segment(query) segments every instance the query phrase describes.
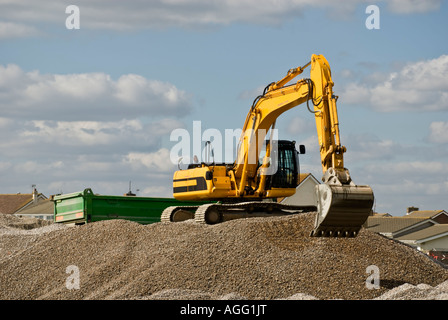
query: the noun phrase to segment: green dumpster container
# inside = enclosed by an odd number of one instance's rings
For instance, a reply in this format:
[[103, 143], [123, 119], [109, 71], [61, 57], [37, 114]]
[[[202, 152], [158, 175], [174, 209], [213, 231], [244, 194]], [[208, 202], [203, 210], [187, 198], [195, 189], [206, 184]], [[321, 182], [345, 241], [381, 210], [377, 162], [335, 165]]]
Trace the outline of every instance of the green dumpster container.
[[181, 201], [171, 198], [159, 198], [128, 196], [122, 196], [100, 195], [94, 194], [90, 188], [88, 188], [82, 191], [63, 195], [54, 195], [51, 198], [54, 203], [54, 222], [59, 223], [67, 223], [81, 224], [104, 220], [119, 219], [124, 219], [143, 224], [148, 224], [158, 222], [164, 209], [170, 206], [198, 206], [207, 202]]

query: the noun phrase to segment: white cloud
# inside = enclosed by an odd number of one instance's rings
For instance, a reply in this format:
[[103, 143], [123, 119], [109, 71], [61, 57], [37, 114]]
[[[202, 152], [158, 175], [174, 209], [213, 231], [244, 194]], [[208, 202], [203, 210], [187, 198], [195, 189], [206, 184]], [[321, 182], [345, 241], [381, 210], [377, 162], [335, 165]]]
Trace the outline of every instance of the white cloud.
[[439, 161], [400, 161], [396, 162], [393, 162], [377, 164], [367, 166], [368, 171], [378, 173], [382, 172], [389, 176], [399, 176], [406, 177], [409, 179], [413, 177], [415, 178], [417, 177], [428, 176], [442, 172], [443, 172], [447, 165], [446, 163]]
[[448, 143], [448, 122], [439, 121], [435, 121], [430, 124], [430, 133], [429, 140], [432, 142], [444, 144], [444, 143]]
[[95, 192], [116, 194], [117, 185], [125, 194], [127, 182], [132, 179], [141, 189], [156, 185], [171, 184], [170, 170], [176, 168], [171, 163], [167, 151], [161, 147], [168, 139], [171, 131], [185, 126], [178, 118], [191, 110], [190, 96], [170, 83], [148, 79], [140, 75], [132, 74], [124, 75], [115, 80], [105, 73], [62, 74], [42, 74], [38, 71], [26, 72], [16, 65], [0, 66], [0, 105], [2, 112], [0, 119], [0, 149], [4, 150], [0, 165], [0, 172], [4, 182], [3, 192], [16, 192], [31, 184], [38, 184], [40, 191], [48, 195], [63, 191], [74, 192], [91, 186]]
[[118, 143], [120, 141], [142, 132], [142, 124], [137, 120], [122, 120], [117, 122], [78, 121], [70, 122], [62, 121], [58, 122], [50, 121], [32, 121], [33, 126], [33, 130], [26, 130], [20, 135], [26, 139], [30, 138], [41, 143], [49, 143], [57, 145], [71, 146], [76, 145], [89, 145], [87, 146]]
[[343, 138], [343, 142], [347, 147], [346, 158], [351, 162], [378, 160], [389, 160], [404, 152], [403, 147], [398, 143], [389, 139], [384, 140], [379, 138], [374, 135], [361, 133], [359, 134], [351, 134]]
[[0, 129], [4, 128], [8, 128], [9, 127], [14, 123], [11, 119], [0, 117]]
[[263, 85], [256, 88], [255, 89], [247, 90], [242, 91], [239, 95], [239, 99], [246, 100], [246, 99], [251, 101], [255, 100], [256, 97], [262, 94], [264, 89], [266, 86], [267, 85]]
[[349, 83], [340, 95], [344, 103], [353, 104], [366, 104], [376, 110], [383, 112], [404, 111], [402, 110], [415, 111], [435, 111], [448, 110], [448, 79], [445, 74], [448, 74], [448, 55], [442, 55], [437, 58], [408, 64], [396, 72], [392, 72], [387, 76], [387, 80], [373, 84], [359, 83]]
[[424, 0], [426, 1], [418, 0], [388, 0], [387, 3], [388, 8], [391, 12], [399, 14], [423, 13], [434, 11], [439, 9], [441, 4], [441, 0]]
[[46, 163], [40, 163], [36, 161], [31, 160], [23, 162], [14, 164], [13, 169], [16, 173], [23, 175], [23, 174], [27, 175], [31, 175], [48, 174], [53, 170], [55, 169], [62, 168], [63, 166], [63, 162], [59, 161], [50, 162]]
[[419, 161], [407, 160], [402, 161], [388, 162], [384, 161], [376, 162], [365, 166], [362, 171], [357, 173], [355, 182], [365, 182], [371, 186], [376, 198], [377, 211], [384, 212], [388, 212], [394, 215], [404, 215], [407, 206], [416, 206], [423, 210], [432, 210], [445, 209], [443, 200], [448, 192], [448, 178], [443, 173], [448, 165], [445, 161], [433, 160], [421, 160]]
[[[50, 149], [56, 147], [61, 151], [66, 153], [85, 152], [93, 153], [102, 151], [110, 154], [124, 152], [123, 150], [136, 149], [152, 149], [159, 145], [161, 141], [161, 137], [167, 136], [171, 131], [182, 126], [182, 123], [177, 120], [171, 119], [165, 119], [148, 123], [144, 123], [138, 119], [124, 120], [110, 122], [88, 121], [51, 121], [35, 120], [27, 122], [23, 125], [23, 128], [13, 133], [10, 138], [12, 141], [0, 143], [0, 146], [10, 147], [14, 146], [22, 150], [36, 146], [42, 149]], [[70, 148], [77, 148], [73, 150]]]
[[7, 22], [1, 22], [0, 20], [0, 40], [2, 39], [17, 38], [21, 38], [35, 36], [41, 34], [36, 27], [27, 25], [21, 23]]
[[140, 190], [141, 194], [141, 196], [154, 197], [167, 197], [172, 198], [172, 186], [171, 181], [169, 181], [166, 186], [153, 186], [145, 188], [142, 190]]
[[14, 165], [10, 162], [0, 162], [0, 171], [3, 175], [3, 173], [10, 170], [10, 168]]
[[[306, 9], [315, 8], [326, 10], [332, 17], [339, 18], [354, 14], [358, 5], [366, 5], [371, 4], [364, 0], [349, 0], [345, 1], [319, 0], [225, 0], [218, 1], [198, 0], [183, 1], [179, 0], [155, 0], [147, 2], [135, 0], [131, 1], [111, 0], [106, 2], [99, 0], [78, 0], [76, 4], [80, 10], [81, 31], [85, 28], [119, 30], [129, 30], [151, 28], [157, 29], [171, 27], [195, 28], [227, 25], [233, 23], [248, 23], [262, 25], [281, 25], [287, 20], [302, 16]], [[68, 4], [53, 0], [42, 0], [38, 2], [30, 0], [12, 1], [0, 0], [0, 19], [8, 20], [12, 23], [28, 23], [44, 22], [57, 23], [64, 29], [64, 22], [68, 15], [64, 11]], [[440, 7], [441, 0], [392, 0], [387, 2], [387, 10], [397, 14], [420, 13], [436, 10]], [[22, 36], [28, 30], [16, 31], [18, 36]], [[34, 28], [28, 26], [20, 28]]]
[[17, 65], [11, 64], [6, 66], [0, 66], [0, 104], [4, 117], [15, 117], [39, 119], [76, 120], [111, 120], [141, 116], [149, 116], [153, 117], [170, 115], [181, 116], [188, 114], [191, 110], [191, 96], [184, 91], [179, 89], [171, 83], [148, 79], [140, 75], [132, 74], [123, 75], [115, 81], [106, 73], [54, 74], [41, 74], [37, 71], [25, 72]]
[[[99, 0], [95, 1], [79, 0], [76, 3], [80, 10], [81, 29], [86, 28], [124, 30], [146, 28], [185, 27], [192, 27], [216, 25], [225, 25], [235, 22], [245, 22], [268, 25], [283, 23], [286, 18], [299, 15], [308, 7], [328, 7], [334, 9], [350, 6], [338, 4], [334, 5], [333, 1], [327, 0], [314, 1], [310, 0], [227, 0], [217, 1], [195, 0], [186, 1], [174, 0], [154, 0], [149, 2], [112, 0], [105, 3]], [[1, 1], [2, 9], [0, 18], [22, 21], [44, 21], [49, 22], [63, 21], [69, 16], [65, 14], [66, 4], [53, 0], [41, 0], [38, 5], [32, 0], [23, 0], [16, 3]], [[352, 6], [361, 0], [350, 0]]]
[[306, 120], [302, 117], [296, 116], [291, 119], [288, 124], [287, 128], [286, 128], [288, 133], [294, 135], [308, 133], [314, 132], [316, 130], [315, 127], [315, 120], [311, 118], [311, 119]]
[[[182, 126], [182, 123], [174, 119], [167, 119], [151, 122], [124, 119], [116, 122], [80, 121], [71, 122], [61, 121], [22, 121], [16, 120], [4, 127], [0, 127], [1, 140], [0, 147], [3, 151], [0, 163], [0, 173], [4, 182], [3, 189], [14, 189], [6, 192], [15, 192], [25, 185], [38, 184], [46, 187], [46, 193], [56, 193], [61, 189], [75, 191], [74, 186], [84, 183], [86, 187], [100, 183], [104, 183], [101, 188], [108, 183], [113, 184], [125, 181], [134, 180], [144, 187], [151, 185], [162, 178], [158, 176], [148, 179], [148, 175], [162, 171], [167, 174], [172, 167], [168, 154], [158, 151], [167, 140], [171, 131]], [[57, 182], [57, 190], [48, 189]], [[66, 186], [60, 183], [66, 181]], [[166, 179], [170, 180], [169, 174]]]
[[173, 172], [177, 168], [170, 160], [170, 152], [167, 148], [162, 148], [155, 152], [147, 153], [143, 153], [131, 152], [125, 157], [125, 161], [127, 162], [136, 169], [140, 169], [143, 168], [148, 171], [153, 171], [159, 173], [164, 173]]
[[410, 206], [416, 206], [422, 210], [447, 210], [443, 203], [443, 200], [448, 192], [448, 180], [444, 181], [428, 181], [422, 182], [417, 179], [393, 180], [388, 179], [372, 185], [376, 198], [376, 210], [379, 212], [387, 212], [396, 216], [402, 216], [406, 213], [406, 208]]

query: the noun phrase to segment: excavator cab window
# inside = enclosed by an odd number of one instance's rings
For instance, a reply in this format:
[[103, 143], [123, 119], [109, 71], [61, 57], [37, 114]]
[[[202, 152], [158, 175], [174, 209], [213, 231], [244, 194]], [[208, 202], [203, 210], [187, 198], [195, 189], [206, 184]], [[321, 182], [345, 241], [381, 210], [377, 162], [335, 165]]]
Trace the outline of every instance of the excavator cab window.
[[[271, 161], [275, 161], [277, 171], [271, 175], [267, 177], [266, 189], [277, 188], [296, 188], [298, 181], [299, 167], [298, 156], [298, 152], [295, 147], [295, 141], [278, 140], [280, 141], [273, 141], [273, 144], [275, 144], [272, 149], [273, 154], [271, 154]], [[301, 146], [300, 151], [304, 151]]]

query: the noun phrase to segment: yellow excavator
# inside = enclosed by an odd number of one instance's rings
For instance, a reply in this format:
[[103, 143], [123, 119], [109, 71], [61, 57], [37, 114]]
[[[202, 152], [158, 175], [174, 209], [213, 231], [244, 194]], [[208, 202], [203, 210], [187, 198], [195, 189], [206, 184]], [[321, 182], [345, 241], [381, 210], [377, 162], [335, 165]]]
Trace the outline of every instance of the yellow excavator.
[[[347, 148], [340, 143], [339, 124], [336, 104], [337, 98], [333, 92], [333, 83], [329, 64], [324, 56], [312, 54], [310, 62], [301, 67], [290, 69], [284, 78], [276, 82], [270, 83], [254, 101], [244, 123], [235, 162], [230, 164], [209, 162], [190, 164], [188, 169], [175, 171], [173, 179], [173, 196], [179, 200], [207, 201], [200, 206], [187, 206], [169, 207], [162, 212], [161, 220], [175, 222], [193, 218], [200, 223], [214, 224], [234, 218], [280, 213], [284, 214], [317, 211], [314, 228], [309, 235], [316, 237], [355, 237], [371, 212], [374, 200], [373, 190], [368, 185], [357, 185], [352, 181], [348, 169], [344, 167], [344, 154]], [[309, 111], [314, 114], [316, 125], [323, 173], [322, 184], [316, 186], [316, 206], [291, 206], [268, 200], [293, 195], [296, 191], [299, 173], [298, 154], [304, 152], [304, 146], [300, 146], [297, 152], [295, 141], [276, 140], [273, 136], [276, 120], [284, 112], [303, 103], [307, 105]], [[291, 84], [292, 80], [303, 72], [306, 67], [310, 67], [310, 78], [303, 79]], [[269, 130], [270, 136], [268, 141], [266, 137]]]

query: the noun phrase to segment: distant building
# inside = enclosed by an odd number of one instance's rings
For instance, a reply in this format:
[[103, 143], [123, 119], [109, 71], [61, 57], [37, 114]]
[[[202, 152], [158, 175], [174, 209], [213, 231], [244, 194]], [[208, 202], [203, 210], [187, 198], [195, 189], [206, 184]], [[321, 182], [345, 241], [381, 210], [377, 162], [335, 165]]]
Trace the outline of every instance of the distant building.
[[15, 212], [14, 215], [20, 217], [29, 217], [41, 219], [46, 220], [53, 221], [54, 217], [54, 203], [49, 199], [40, 199], [40, 200], [26, 207]]
[[435, 221], [438, 223], [444, 224], [448, 224], [448, 213], [444, 210], [418, 210], [407, 213], [406, 217], [422, 217], [431, 218], [431, 220]]
[[413, 210], [408, 210], [405, 216], [391, 217], [377, 215], [369, 216], [364, 225], [365, 229], [376, 232], [404, 243], [413, 247], [443, 262], [448, 264], [448, 213], [444, 210], [418, 210], [418, 208], [412, 208]]
[[382, 213], [372, 212], [371, 216], [372, 214], [372, 216], [381, 217], [393, 217], [388, 213]]
[[431, 221], [427, 218], [417, 217], [398, 217], [382, 216], [374, 215], [368, 217], [364, 225], [364, 228], [374, 232], [379, 233], [385, 236], [393, 238], [393, 234], [401, 230], [406, 230], [407, 228], [411, 232], [416, 231], [412, 228], [419, 228], [417, 227], [425, 228], [433, 225], [437, 223]]
[[403, 235], [395, 238], [395, 239], [412, 246], [417, 248], [417, 249], [426, 253], [430, 251], [438, 251], [443, 252], [448, 251], [448, 224], [436, 224], [427, 228]]
[[296, 193], [292, 196], [279, 199], [278, 203], [279, 202], [283, 204], [294, 205], [317, 206], [317, 201], [315, 191], [315, 186], [320, 184], [318, 180], [310, 173], [299, 174], [299, 184], [296, 188]]
[[34, 205], [43, 200], [48, 199], [44, 194], [38, 193], [36, 189], [34, 188], [32, 193], [26, 194], [16, 193], [18, 194], [0, 194], [0, 213], [5, 214], [13, 214], [19, 211], [27, 208], [30, 206]]

